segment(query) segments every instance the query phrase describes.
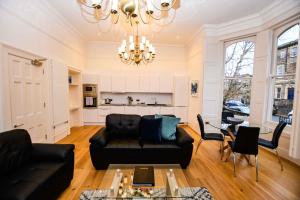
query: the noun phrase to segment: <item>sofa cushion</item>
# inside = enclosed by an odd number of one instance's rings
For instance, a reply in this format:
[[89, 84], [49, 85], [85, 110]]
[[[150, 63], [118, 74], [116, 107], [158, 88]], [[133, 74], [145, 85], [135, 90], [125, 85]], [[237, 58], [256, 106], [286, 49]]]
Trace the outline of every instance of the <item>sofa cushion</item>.
[[176, 128], [179, 122], [180, 122], [180, 118], [166, 116], [160, 115], [155, 115], [155, 118], [161, 118], [162, 120], [162, 128], [161, 137], [166, 140], [176, 140]]
[[148, 141], [156, 143], [160, 143], [161, 141], [162, 123], [162, 119], [160, 118], [158, 119], [146, 116], [143, 116], [141, 120], [141, 126], [140, 124], [141, 131], [141, 135], [140, 137], [142, 145], [145, 141]]
[[103, 148], [108, 149], [124, 149], [128, 148], [133, 149], [140, 149], [141, 147], [139, 143], [139, 140], [135, 139], [112, 139], [114, 140], [110, 140], [110, 142]]
[[31, 199], [40, 199], [44, 197], [43, 199], [49, 199], [51, 195], [46, 196], [53, 185], [56, 185], [56, 188], [60, 188], [61, 181], [60, 181], [65, 172], [63, 163], [47, 162], [41, 162], [35, 163], [28, 164], [19, 169], [15, 170], [15, 172], [8, 175], [0, 181], [0, 199], [12, 199], [16, 200]]
[[32, 145], [30, 137], [26, 130], [20, 129], [16, 129], [18, 130], [14, 130], [0, 133], [0, 177], [2, 177], [8, 173], [12, 171], [14, 171], [23, 165], [28, 161], [29, 161], [31, 155]]
[[114, 138], [120, 138], [118, 139], [125, 138], [134, 138], [138, 139], [139, 135], [139, 129], [141, 117], [138, 115], [131, 115], [115, 114], [111, 114], [106, 117], [106, 130], [109, 134], [109, 137]]

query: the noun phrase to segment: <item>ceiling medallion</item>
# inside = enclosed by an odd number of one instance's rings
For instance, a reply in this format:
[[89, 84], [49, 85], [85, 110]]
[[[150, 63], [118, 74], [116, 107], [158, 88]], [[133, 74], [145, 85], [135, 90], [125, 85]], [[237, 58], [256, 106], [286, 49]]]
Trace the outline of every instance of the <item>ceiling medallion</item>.
[[[144, 24], [149, 24], [153, 21], [163, 21], [158, 25], [164, 26], [172, 23], [175, 18], [176, 14], [176, 10], [179, 8], [180, 0], [78, 0], [79, 4], [80, 4], [82, 17], [89, 23], [99, 23], [110, 18], [113, 24], [117, 24], [120, 18], [125, 17], [126, 22], [130, 23], [131, 26], [135, 24], [136, 21], [140, 22]], [[167, 20], [170, 16], [171, 10], [174, 10], [173, 15], [171, 19]]]
[[142, 62], [145, 64], [151, 63], [154, 59], [156, 54], [155, 49], [151, 43], [147, 40], [145, 36], [139, 36], [138, 29], [138, 21], [137, 23], [137, 33], [130, 36], [128, 41], [124, 40], [123, 40], [121, 45], [118, 49], [118, 53], [120, 58], [122, 62], [126, 64], [130, 64], [134, 63], [134, 64], [138, 65]]

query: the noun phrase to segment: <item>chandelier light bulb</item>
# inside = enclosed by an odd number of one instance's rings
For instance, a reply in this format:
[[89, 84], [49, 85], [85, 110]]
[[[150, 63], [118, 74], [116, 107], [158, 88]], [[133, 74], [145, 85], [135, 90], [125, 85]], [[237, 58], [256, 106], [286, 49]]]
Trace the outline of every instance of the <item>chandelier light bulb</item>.
[[143, 51], [144, 51], [144, 44], [142, 43], [140, 43], [140, 50]]
[[146, 40], [146, 47], [149, 48], [149, 44], [150, 44], [149, 40]]
[[118, 5], [119, 1], [117, 0], [112, 0], [112, 4], [111, 13], [116, 14], [118, 13]]
[[170, 4], [170, 0], [161, 0], [161, 6], [164, 7], [168, 7]]
[[133, 43], [133, 36], [129, 36], [129, 43]]
[[134, 43], [131, 43], [129, 49], [130, 51], [134, 51]]
[[142, 37], [141, 43], [145, 44], [146, 42], [146, 38], [147, 37], [143, 36]]
[[154, 12], [154, 8], [152, 2], [152, 0], [147, 0], [147, 14], [153, 14]]
[[92, 6], [95, 7], [100, 6], [101, 8], [101, 4], [102, 0], [92, 0]]

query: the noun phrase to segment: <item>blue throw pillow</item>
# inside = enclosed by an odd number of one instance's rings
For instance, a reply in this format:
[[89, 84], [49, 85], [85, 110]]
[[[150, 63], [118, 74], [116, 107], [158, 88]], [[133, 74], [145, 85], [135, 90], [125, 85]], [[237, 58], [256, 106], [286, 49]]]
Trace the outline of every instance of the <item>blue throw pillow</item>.
[[165, 140], [172, 141], [172, 140], [176, 140], [176, 128], [180, 121], [180, 118], [165, 116], [159, 115], [155, 115], [155, 118], [158, 119], [162, 118], [162, 133], [161, 137]]
[[141, 135], [140, 133], [141, 138], [140, 138], [142, 143], [146, 141], [157, 143], [159, 143], [161, 142], [162, 128], [162, 119], [160, 118], [148, 117], [144, 116], [141, 120]]

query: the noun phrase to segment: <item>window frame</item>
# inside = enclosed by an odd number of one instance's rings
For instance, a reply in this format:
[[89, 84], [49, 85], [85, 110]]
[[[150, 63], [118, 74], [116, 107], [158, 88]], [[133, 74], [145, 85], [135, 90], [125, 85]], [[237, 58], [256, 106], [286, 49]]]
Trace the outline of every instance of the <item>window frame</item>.
[[[228, 41], [224, 41], [223, 46], [223, 59], [222, 64], [223, 62], [222, 80], [221, 84], [223, 85], [221, 87], [222, 91], [222, 103], [224, 100], [224, 81], [227, 80], [251, 80], [251, 91], [252, 89], [252, 81], [254, 73], [255, 52], [256, 50], [256, 36], [246, 36], [248, 37], [244, 37]], [[246, 77], [242, 78], [238, 77], [226, 77], [225, 73], [225, 69], [226, 49], [233, 44], [241, 42], [243, 42], [244, 41], [250, 41], [254, 43], [254, 48], [253, 67], [253, 72], [252, 77]], [[249, 106], [250, 114], [247, 118], [247, 120], [249, 120], [251, 113], [251, 101], [252, 97], [251, 94], [253, 93], [250, 93], [250, 97], [251, 97]]]
[[[293, 21], [279, 27], [273, 30], [272, 50], [271, 59], [271, 65], [269, 73], [269, 87], [267, 115], [266, 117], [267, 121], [267, 125], [271, 125], [270, 126], [275, 128], [275, 126], [279, 123], [277, 122], [272, 120], [272, 114], [274, 99], [275, 89], [274, 91], [275, 85], [275, 79], [278, 78], [286, 76], [295, 76], [294, 98], [293, 106], [293, 110], [295, 114], [295, 112], [297, 104], [295, 100], [297, 89], [297, 85], [299, 82], [299, 76], [297, 76], [297, 73], [299, 73], [299, 59], [300, 53], [299, 48], [300, 48], [299, 44], [300, 40], [300, 33], [299, 31], [298, 46], [297, 57], [296, 70], [295, 74], [276, 75], [277, 71], [277, 47], [278, 39], [283, 33], [297, 24], [300, 26], [300, 19], [298, 19]], [[294, 127], [296, 123], [296, 122], [294, 119], [292, 125], [287, 124], [285, 132], [289, 134], [292, 132], [292, 127]], [[293, 113], [293, 118], [296, 118], [294, 114]]]

